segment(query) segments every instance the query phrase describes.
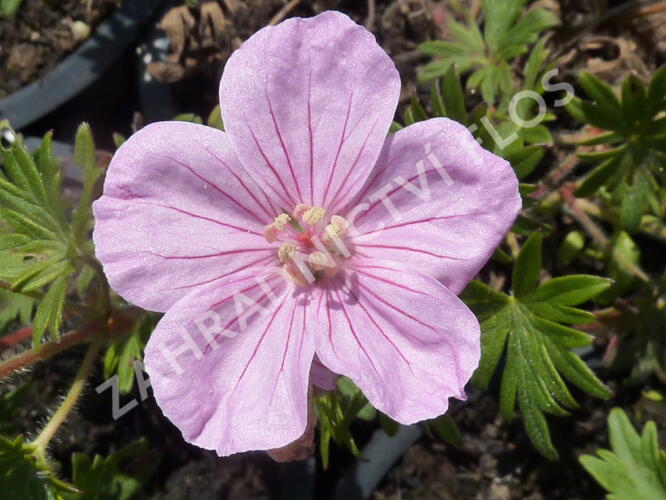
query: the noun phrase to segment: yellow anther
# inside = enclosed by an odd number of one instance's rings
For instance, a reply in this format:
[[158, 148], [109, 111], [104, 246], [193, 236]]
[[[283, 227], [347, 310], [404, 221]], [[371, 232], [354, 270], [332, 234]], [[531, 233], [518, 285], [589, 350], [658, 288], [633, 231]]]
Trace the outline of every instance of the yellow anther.
[[296, 245], [291, 242], [283, 242], [280, 246], [278, 251], [278, 255], [280, 262], [284, 263], [291, 260], [296, 253], [297, 249]]
[[349, 227], [349, 224], [346, 219], [338, 215], [332, 216], [330, 224], [327, 225], [324, 230], [323, 237], [324, 241], [328, 241], [336, 237], [340, 237], [344, 235], [347, 231]]
[[278, 236], [279, 232], [283, 230], [285, 226], [291, 219], [289, 215], [284, 212], [276, 217], [273, 222], [265, 226], [263, 234], [265, 239], [268, 243], [272, 243], [276, 241]]
[[322, 270], [328, 267], [334, 266], [336, 262], [331, 262], [331, 260], [325, 253], [320, 251], [312, 252], [308, 257], [308, 261], [313, 270]]
[[298, 203], [295, 207], [293, 211], [293, 217], [297, 219], [301, 219], [301, 218], [308, 210], [312, 208], [310, 205], [307, 205], [302, 203]]
[[312, 207], [306, 211], [303, 215], [303, 219], [305, 223], [310, 224], [308, 225], [313, 226], [323, 219], [326, 213], [325, 209], [320, 207]]
[[290, 220], [291, 218], [288, 214], [284, 213], [282, 213], [276, 217], [275, 218], [273, 224], [278, 230], [279, 231], [281, 231], [284, 227]]

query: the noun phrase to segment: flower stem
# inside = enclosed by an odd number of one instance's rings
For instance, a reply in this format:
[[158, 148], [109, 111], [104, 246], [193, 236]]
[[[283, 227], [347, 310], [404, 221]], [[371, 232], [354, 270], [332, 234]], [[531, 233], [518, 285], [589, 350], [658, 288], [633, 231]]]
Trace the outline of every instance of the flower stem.
[[72, 410], [80, 395], [99, 351], [102, 345], [102, 339], [97, 339], [90, 344], [87, 350], [84, 358], [75, 377], [74, 381], [61, 405], [51, 417], [36, 439], [31, 443], [34, 447], [34, 455], [41, 461], [46, 462], [46, 448], [57, 431]]
[[32, 349], [25, 352], [0, 363], [0, 379], [36, 362], [45, 360], [58, 353], [76, 344], [80, 343], [89, 339], [92, 334], [104, 327], [101, 325], [93, 323], [73, 332], [63, 335], [60, 339], [42, 344], [38, 350]]

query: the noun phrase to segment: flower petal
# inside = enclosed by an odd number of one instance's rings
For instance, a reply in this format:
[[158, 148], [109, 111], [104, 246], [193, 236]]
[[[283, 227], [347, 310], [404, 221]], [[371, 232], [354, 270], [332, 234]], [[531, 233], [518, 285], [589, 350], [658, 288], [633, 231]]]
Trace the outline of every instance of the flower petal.
[[389, 261], [359, 259], [345, 276], [330, 282], [313, 301], [309, 323], [319, 329], [316, 334], [316, 352], [322, 362], [333, 371], [350, 377], [364, 393], [372, 405], [401, 423], [408, 424], [441, 415], [447, 410], [449, 397], [464, 399], [464, 387], [479, 363], [480, 351], [480, 331], [477, 319], [458, 297], [436, 280], [397, 266]]
[[353, 234], [357, 252], [368, 257], [394, 260], [406, 263], [418, 271], [437, 278], [457, 295], [485, 264], [510, 228], [521, 208], [518, 180], [508, 162], [482, 148], [463, 125], [442, 117], [414, 124], [399, 131], [387, 139], [375, 169], [362, 193], [351, 207], [355, 206], [357, 215], [347, 217], [354, 220]]
[[[163, 412], [180, 430], [187, 441], [201, 447], [214, 450], [221, 456], [252, 450], [263, 450], [283, 447], [302, 436], [307, 427], [309, 374], [314, 354], [314, 341], [312, 335], [305, 331], [305, 290], [296, 291], [278, 274], [262, 279], [241, 272], [242, 276], [232, 277], [196, 290], [180, 301], [166, 313], [151, 336], [145, 351], [145, 364], [157, 402]], [[267, 289], [275, 296], [270, 301]]]
[[370, 32], [339, 12], [325, 12], [313, 18], [291, 18], [275, 26], [262, 29], [245, 42], [228, 60], [220, 83], [220, 100], [225, 126], [237, 155], [247, 168], [265, 180], [277, 203], [289, 210], [298, 202], [330, 208], [351, 198], [363, 184], [376, 160], [396, 109], [400, 90], [399, 76], [392, 60], [379, 46]]
[[271, 261], [276, 251], [268, 246], [263, 237], [263, 227], [277, 213], [241, 166], [233, 153], [223, 132], [200, 125], [176, 122], [163, 122], [150, 125], [136, 133], [118, 149], [108, 169], [103, 196], [93, 204], [96, 226], [93, 234], [97, 258], [101, 261], [112, 288], [130, 302], [144, 308], [163, 312], [193, 289], [242, 269]]
[[335, 390], [338, 376], [321, 363], [315, 354], [310, 373], [310, 379], [313, 385], [323, 390], [328, 391]]

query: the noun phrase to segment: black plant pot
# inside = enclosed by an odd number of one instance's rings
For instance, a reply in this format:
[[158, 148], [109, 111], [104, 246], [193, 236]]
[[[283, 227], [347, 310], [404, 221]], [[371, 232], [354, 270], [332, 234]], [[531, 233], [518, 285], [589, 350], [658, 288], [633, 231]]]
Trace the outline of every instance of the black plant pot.
[[0, 100], [0, 119], [7, 118], [13, 128], [18, 130], [46, 115], [82, 91], [97, 79], [135, 40], [142, 26], [151, 19], [164, 0], [126, 0], [123, 5], [96, 29], [93, 35], [44, 77], [25, 86]]

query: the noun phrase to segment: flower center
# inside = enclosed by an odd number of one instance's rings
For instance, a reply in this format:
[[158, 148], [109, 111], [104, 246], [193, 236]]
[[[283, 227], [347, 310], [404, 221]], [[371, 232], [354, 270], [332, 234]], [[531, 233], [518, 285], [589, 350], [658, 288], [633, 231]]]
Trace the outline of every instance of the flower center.
[[268, 243], [281, 242], [278, 251], [278, 257], [282, 265], [283, 273], [286, 279], [300, 286], [305, 286], [325, 277], [334, 276], [339, 271], [345, 260], [351, 257], [351, 253], [344, 241], [349, 225], [345, 218], [335, 214], [328, 220], [326, 210], [321, 207], [312, 207], [299, 202], [291, 213], [282, 213], [264, 228], [264, 237]]

